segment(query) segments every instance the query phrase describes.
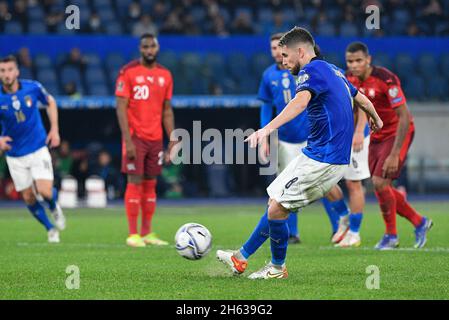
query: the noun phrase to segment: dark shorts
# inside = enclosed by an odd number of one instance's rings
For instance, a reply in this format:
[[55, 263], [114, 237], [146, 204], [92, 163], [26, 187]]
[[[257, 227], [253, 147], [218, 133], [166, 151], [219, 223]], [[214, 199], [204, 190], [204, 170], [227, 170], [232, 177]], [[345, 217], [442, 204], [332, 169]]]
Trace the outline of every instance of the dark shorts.
[[[371, 141], [369, 147], [369, 165], [371, 176], [375, 176], [382, 177], [382, 170], [384, 163], [386, 159], [390, 154], [394, 144], [395, 138], [396, 137], [392, 137], [384, 141]], [[398, 170], [390, 178], [394, 180], [399, 177], [407, 156], [407, 154], [413, 140], [414, 134], [414, 130], [411, 130], [408, 132], [399, 155], [399, 163]]]
[[125, 144], [122, 142], [122, 165], [121, 169], [122, 173], [128, 174], [152, 176], [157, 176], [161, 174], [163, 162], [163, 144], [162, 140], [158, 141], [149, 141], [141, 139], [133, 135], [132, 140], [136, 148], [136, 158], [131, 160], [127, 158]]

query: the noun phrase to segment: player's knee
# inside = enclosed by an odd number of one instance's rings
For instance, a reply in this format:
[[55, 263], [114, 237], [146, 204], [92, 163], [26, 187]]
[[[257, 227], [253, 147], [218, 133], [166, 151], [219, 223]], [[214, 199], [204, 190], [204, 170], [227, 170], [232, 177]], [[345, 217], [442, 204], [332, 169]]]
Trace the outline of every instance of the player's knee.
[[374, 188], [377, 191], [381, 191], [389, 185], [389, 180], [374, 176], [372, 180]]
[[135, 184], [140, 184], [142, 183], [143, 177], [139, 175], [128, 175], [127, 178], [128, 183]]
[[21, 192], [22, 197], [24, 201], [27, 205], [31, 205], [35, 203], [36, 202], [36, 198], [31, 188], [26, 190], [25, 190]]
[[53, 193], [52, 186], [48, 187], [47, 186], [43, 187], [39, 187], [39, 185], [36, 189], [37, 193], [41, 195], [44, 199], [51, 199], [53, 197]]
[[280, 204], [274, 200], [271, 200], [270, 203], [268, 210], [268, 219], [271, 220], [280, 220], [287, 219], [288, 217], [289, 211], [286, 209]]
[[343, 199], [343, 193], [341, 189], [338, 185], [335, 185], [325, 196], [329, 201], [334, 202]]
[[361, 191], [362, 190], [362, 186], [361, 181], [353, 181], [347, 180], [346, 182], [346, 186], [348, 190], [349, 193], [356, 193]]

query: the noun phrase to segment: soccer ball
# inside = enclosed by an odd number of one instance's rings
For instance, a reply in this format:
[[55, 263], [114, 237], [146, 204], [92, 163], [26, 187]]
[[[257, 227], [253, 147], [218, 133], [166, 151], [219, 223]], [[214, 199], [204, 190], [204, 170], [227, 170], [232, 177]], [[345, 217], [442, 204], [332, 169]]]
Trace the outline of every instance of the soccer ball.
[[176, 248], [177, 252], [182, 256], [187, 259], [193, 260], [197, 260], [207, 255], [211, 248], [212, 240], [211, 234], [207, 228], [200, 224], [194, 223], [187, 223], [180, 227], [177, 232], [175, 236], [175, 240]]

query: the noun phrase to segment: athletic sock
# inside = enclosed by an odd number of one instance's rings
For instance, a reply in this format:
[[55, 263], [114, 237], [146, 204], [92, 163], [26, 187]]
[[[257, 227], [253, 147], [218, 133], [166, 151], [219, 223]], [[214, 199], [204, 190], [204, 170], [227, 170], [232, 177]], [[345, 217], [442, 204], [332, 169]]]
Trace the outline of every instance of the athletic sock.
[[36, 200], [35, 204], [26, 206], [28, 209], [39, 222], [45, 227], [47, 231], [54, 228], [54, 226], [50, 221], [47, 216], [44, 207], [37, 201]]
[[332, 229], [332, 233], [336, 233], [338, 229], [339, 220], [339, 216], [338, 215], [334, 210], [333, 206], [332, 206], [330, 201], [326, 198], [322, 198], [321, 200], [329, 219], [331, 224]]
[[254, 230], [247, 241], [245, 243], [240, 249], [239, 251], [244, 258], [247, 259], [256, 252], [259, 247], [266, 241], [269, 236], [268, 212], [268, 208], [267, 208], [264, 215], [262, 216]]
[[288, 220], [289, 233], [290, 231], [289, 237], [298, 237], [299, 239], [298, 220], [298, 216], [297, 212], [290, 212]]
[[397, 236], [396, 219], [396, 210], [397, 212], [396, 203], [396, 199], [392, 188], [389, 186], [380, 191], [375, 191], [375, 194], [379, 202], [379, 204], [383, 217], [386, 227], [386, 234]]
[[396, 189], [392, 187], [391, 186], [392, 191], [394, 194], [396, 200], [397, 212], [397, 213], [411, 222], [415, 227], [415, 228], [421, 225], [423, 217], [413, 208], [410, 205], [407, 201], [402, 193]]
[[288, 244], [289, 231], [288, 226], [287, 220], [268, 220], [269, 227], [270, 233], [270, 238], [272, 257], [272, 261], [271, 259], [272, 264], [280, 266], [284, 264], [286, 256]]
[[142, 184], [142, 192], [141, 205], [142, 209], [141, 226], [141, 235], [144, 236], [151, 233], [151, 228], [153, 215], [155, 211], [156, 205], [156, 188], [157, 180], [156, 179], [152, 180], [144, 180]]
[[128, 183], [126, 188], [125, 197], [125, 206], [127, 215], [129, 231], [130, 235], [134, 234], [138, 234], [137, 228], [139, 211], [140, 211], [142, 184], [136, 184]]
[[44, 198], [44, 199], [48, 205], [49, 209], [52, 211], [54, 211], [56, 207], [56, 205], [58, 194], [57, 189], [53, 187], [52, 190], [52, 195], [51, 199], [48, 199]]
[[349, 225], [350, 231], [354, 233], [358, 233], [359, 232], [363, 217], [362, 211], [358, 213], [350, 213], [349, 216]]
[[332, 202], [330, 202], [330, 204], [335, 212], [336, 212], [339, 218], [340, 218], [349, 214], [349, 209], [344, 199], [343, 199]]

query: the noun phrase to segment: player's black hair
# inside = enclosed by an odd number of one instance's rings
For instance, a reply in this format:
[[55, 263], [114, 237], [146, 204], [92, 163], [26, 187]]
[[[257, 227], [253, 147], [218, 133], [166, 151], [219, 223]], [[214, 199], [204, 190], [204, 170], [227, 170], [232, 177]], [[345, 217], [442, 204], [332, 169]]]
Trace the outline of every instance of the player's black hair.
[[322, 56], [320, 47], [316, 44], [315, 43], [314, 50], [315, 54], [317, 57], [321, 57]]
[[17, 58], [13, 55], [7, 55], [7, 56], [0, 58], [0, 63], [14, 62], [18, 67], [18, 62]]
[[346, 52], [353, 53], [360, 51], [362, 51], [365, 55], [369, 55], [369, 50], [366, 44], [362, 42], [357, 41], [349, 44], [346, 49]]
[[272, 34], [270, 37], [270, 41], [279, 40], [281, 39], [284, 34], [285, 33], [274, 33], [276, 34]]
[[313, 48], [315, 45], [315, 41], [313, 37], [309, 31], [304, 28], [295, 26], [295, 27], [283, 35], [279, 42], [279, 46], [285, 46], [289, 47], [293, 44], [300, 43], [307, 43], [311, 45]]

